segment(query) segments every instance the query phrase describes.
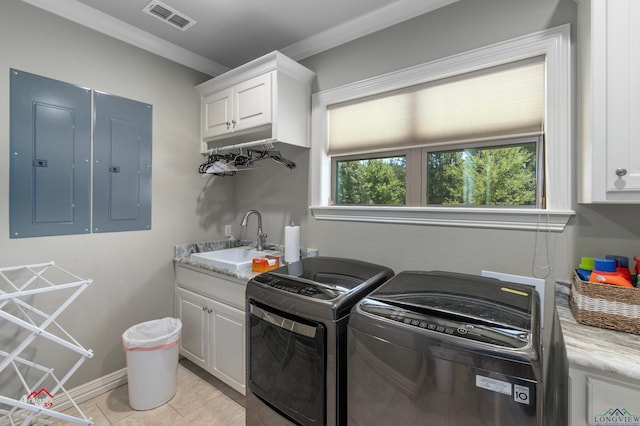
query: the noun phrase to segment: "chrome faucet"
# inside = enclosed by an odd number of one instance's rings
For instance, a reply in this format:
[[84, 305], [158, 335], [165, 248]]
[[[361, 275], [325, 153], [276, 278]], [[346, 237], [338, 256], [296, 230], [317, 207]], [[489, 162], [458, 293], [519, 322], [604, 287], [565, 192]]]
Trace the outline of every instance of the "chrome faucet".
[[251, 214], [257, 215], [258, 221], [257, 239], [256, 246], [256, 250], [263, 250], [264, 246], [266, 243], [267, 234], [263, 232], [262, 227], [262, 218], [260, 213], [256, 210], [250, 210], [245, 213], [243, 218], [241, 222], [241, 226], [245, 227], [247, 226], [248, 218]]

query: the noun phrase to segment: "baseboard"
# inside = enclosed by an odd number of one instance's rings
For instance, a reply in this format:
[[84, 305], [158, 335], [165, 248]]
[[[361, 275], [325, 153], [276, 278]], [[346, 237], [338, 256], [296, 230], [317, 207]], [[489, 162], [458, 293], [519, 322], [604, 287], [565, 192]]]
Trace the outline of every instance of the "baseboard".
[[[127, 383], [127, 369], [123, 368], [114, 372], [101, 377], [67, 391], [73, 401], [78, 404], [105, 393]], [[72, 403], [68, 399], [64, 393], [58, 392], [54, 399], [54, 406], [57, 411], [62, 411], [72, 407]]]

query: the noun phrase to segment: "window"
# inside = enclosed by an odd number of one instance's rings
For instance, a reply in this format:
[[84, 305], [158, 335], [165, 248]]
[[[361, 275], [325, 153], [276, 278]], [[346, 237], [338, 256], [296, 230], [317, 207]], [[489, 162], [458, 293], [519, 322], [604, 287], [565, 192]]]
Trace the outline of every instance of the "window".
[[406, 205], [406, 155], [391, 156], [346, 159], [336, 159], [334, 168], [335, 172], [335, 182], [333, 186], [335, 193], [335, 202], [339, 205]]
[[[335, 203], [341, 205], [390, 205], [541, 206], [542, 191], [538, 191], [535, 165], [543, 163], [536, 157], [544, 153], [531, 141], [526, 148], [516, 141], [523, 135], [541, 136], [544, 125], [544, 57], [537, 57], [453, 77], [371, 98], [359, 99], [343, 104], [329, 105], [329, 119], [328, 155], [334, 160], [332, 175], [336, 176], [332, 189]], [[420, 165], [421, 171], [410, 172], [411, 179], [406, 179], [407, 156], [418, 155], [427, 161], [409, 161], [409, 168]], [[399, 157], [379, 158], [379, 153], [406, 147]], [[359, 159], [350, 159], [341, 154], [359, 152]], [[425, 148], [421, 150], [409, 149], [416, 146]], [[426, 190], [418, 189], [424, 183]]]
[[497, 145], [481, 146], [469, 146], [464, 148], [426, 152], [426, 205], [461, 206], [521, 206], [540, 207], [542, 196], [542, 184], [537, 181], [541, 174], [538, 170], [538, 158], [542, 157], [540, 148], [541, 137], [533, 140], [503, 142]]
[[[477, 144], [466, 144], [462, 147], [412, 149], [397, 152], [393, 155], [371, 154], [332, 157], [332, 200], [335, 205], [455, 206], [496, 207], [541, 206], [543, 185], [538, 178], [544, 174], [539, 169], [541, 162], [537, 160], [542, 157], [542, 137], [531, 137]], [[417, 178], [407, 179], [407, 164], [418, 164]]]
[[523, 229], [563, 230], [571, 215], [571, 126], [570, 101], [571, 97], [569, 29], [567, 25], [419, 66], [314, 94], [311, 176], [311, 209], [316, 219], [347, 220]]

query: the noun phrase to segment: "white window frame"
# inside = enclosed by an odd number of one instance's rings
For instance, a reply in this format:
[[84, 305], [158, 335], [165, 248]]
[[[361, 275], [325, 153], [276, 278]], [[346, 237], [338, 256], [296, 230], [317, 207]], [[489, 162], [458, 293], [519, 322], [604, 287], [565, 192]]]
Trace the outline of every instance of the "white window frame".
[[[449, 57], [313, 94], [312, 101], [312, 122], [310, 176], [310, 209], [315, 219], [430, 225], [529, 230], [539, 230], [562, 232], [575, 212], [571, 209], [573, 174], [572, 96], [573, 90], [571, 69], [570, 24], [560, 26]], [[328, 106], [365, 97], [529, 58], [542, 55], [546, 56], [545, 162], [546, 208], [476, 208], [472, 207], [340, 206], [330, 205], [331, 191], [331, 159], [327, 154], [328, 133], [327, 128]]]

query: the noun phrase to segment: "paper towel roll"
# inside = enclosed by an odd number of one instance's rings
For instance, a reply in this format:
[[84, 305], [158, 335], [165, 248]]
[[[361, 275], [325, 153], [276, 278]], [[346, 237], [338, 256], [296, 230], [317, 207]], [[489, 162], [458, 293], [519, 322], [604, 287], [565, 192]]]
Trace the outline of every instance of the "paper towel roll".
[[300, 226], [285, 226], [285, 261], [288, 263], [296, 262], [299, 261], [300, 255]]

